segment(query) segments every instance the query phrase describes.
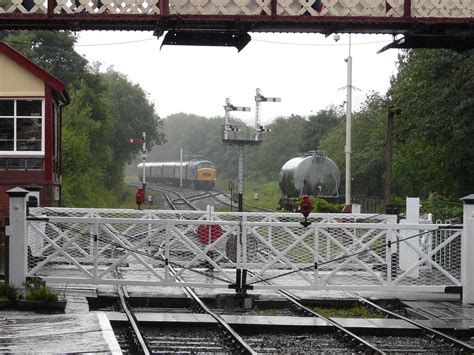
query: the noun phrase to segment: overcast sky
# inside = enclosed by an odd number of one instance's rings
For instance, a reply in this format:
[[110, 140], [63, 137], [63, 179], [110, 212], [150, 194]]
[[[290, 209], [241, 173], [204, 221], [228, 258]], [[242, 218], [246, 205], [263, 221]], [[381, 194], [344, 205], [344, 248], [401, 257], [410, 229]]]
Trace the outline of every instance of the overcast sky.
[[[170, 114], [179, 112], [192, 113], [208, 117], [224, 115], [223, 105], [227, 96], [235, 106], [250, 106], [252, 111], [248, 113], [235, 113], [238, 117], [249, 123], [254, 122], [255, 104], [255, 89], [260, 88], [265, 97], [281, 97], [282, 103], [262, 103], [262, 121], [265, 125], [280, 116], [288, 116], [292, 114], [307, 115], [332, 105], [342, 105], [346, 97], [345, 87], [347, 83], [347, 66], [344, 60], [348, 55], [349, 35], [341, 35], [339, 41], [335, 42], [333, 36], [327, 38], [318, 34], [275, 34], [251, 33], [252, 40], [240, 53], [234, 48], [182, 46], [164, 46], [160, 49], [162, 38], [158, 39], [148, 32], [112, 32], [82, 31], [76, 49], [91, 62], [100, 62], [104, 71], [109, 65], [128, 76], [129, 80], [140, 85], [149, 95], [149, 99], [153, 101], [159, 115], [163, 118]], [[386, 92], [391, 76], [396, 74], [396, 62], [398, 51], [392, 49], [376, 55], [377, 50], [392, 41], [391, 35], [352, 35], [353, 85], [358, 88], [353, 94], [353, 107], [355, 111], [370, 91]]]

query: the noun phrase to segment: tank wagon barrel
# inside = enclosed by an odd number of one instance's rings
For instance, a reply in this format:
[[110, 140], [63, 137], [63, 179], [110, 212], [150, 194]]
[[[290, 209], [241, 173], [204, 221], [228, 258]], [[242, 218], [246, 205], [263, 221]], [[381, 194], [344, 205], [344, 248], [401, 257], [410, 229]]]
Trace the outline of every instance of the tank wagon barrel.
[[339, 195], [339, 190], [341, 179], [341, 174], [335, 162], [328, 157], [322, 152], [310, 152], [304, 156], [292, 158], [281, 167], [279, 178], [279, 184], [282, 197], [280, 200], [280, 207], [291, 210], [294, 209], [294, 201], [303, 195], [307, 195], [332, 200], [336, 200]]
[[[153, 162], [145, 163], [145, 174], [148, 181], [154, 183], [162, 183], [171, 184], [175, 186], [179, 186], [181, 180], [184, 186], [199, 189], [213, 189], [216, 181], [216, 166], [213, 162], [205, 160], [192, 160], [185, 162]], [[143, 162], [138, 165], [138, 176], [141, 176], [143, 169]]]

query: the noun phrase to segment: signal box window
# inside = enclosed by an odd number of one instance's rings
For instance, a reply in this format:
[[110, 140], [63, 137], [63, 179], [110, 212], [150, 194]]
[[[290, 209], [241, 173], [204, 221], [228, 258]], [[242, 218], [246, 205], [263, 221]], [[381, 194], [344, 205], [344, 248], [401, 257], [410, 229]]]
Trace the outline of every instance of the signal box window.
[[0, 154], [13, 155], [18, 154], [33, 153], [34, 155], [41, 154], [43, 150], [43, 141], [42, 143], [44, 121], [43, 104], [42, 100], [19, 100], [0, 100]]
[[43, 159], [15, 159], [10, 158], [6, 159], [0, 159], [0, 170], [21, 170], [26, 171], [39, 170], [43, 170], [44, 164]]

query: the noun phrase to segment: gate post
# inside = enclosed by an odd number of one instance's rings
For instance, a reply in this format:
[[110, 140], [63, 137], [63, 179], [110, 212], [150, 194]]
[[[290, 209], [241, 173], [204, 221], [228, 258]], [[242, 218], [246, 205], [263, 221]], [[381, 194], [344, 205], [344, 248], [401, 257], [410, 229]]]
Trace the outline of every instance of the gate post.
[[460, 199], [463, 203], [463, 227], [461, 247], [461, 279], [463, 292], [462, 297], [463, 303], [467, 304], [470, 303], [474, 303], [474, 259], [472, 256], [474, 252], [474, 194], [471, 194]]
[[[403, 272], [409, 269], [419, 261], [419, 255], [406, 243], [401, 242], [399, 246], [399, 268]], [[407, 197], [406, 200], [406, 219], [400, 220], [400, 224], [419, 224], [420, 212], [420, 199]], [[409, 238], [419, 233], [419, 230], [400, 230], [400, 234], [404, 239]], [[407, 276], [414, 279], [419, 278], [419, 265], [413, 269], [411, 273]], [[415, 237], [410, 239], [411, 244], [417, 247], [419, 247], [420, 237]]]
[[9, 214], [10, 224], [6, 228], [6, 234], [9, 238], [9, 282], [16, 287], [21, 287], [26, 278], [27, 268], [27, 244], [26, 209], [26, 197], [29, 192], [21, 188], [17, 187], [7, 191], [9, 198]]

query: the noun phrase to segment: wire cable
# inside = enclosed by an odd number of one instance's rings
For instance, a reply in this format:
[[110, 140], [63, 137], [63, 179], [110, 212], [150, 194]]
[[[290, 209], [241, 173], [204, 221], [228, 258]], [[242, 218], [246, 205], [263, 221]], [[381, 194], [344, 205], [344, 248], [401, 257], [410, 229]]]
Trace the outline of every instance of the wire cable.
[[[42, 45], [50, 47], [95, 47], [106, 46], [121, 45], [137, 43], [149, 41], [153, 40], [156, 41], [155, 37], [152, 38], [135, 40], [118, 42], [105, 43], [85, 44], [79, 44], [75, 43], [71, 44], [56, 44], [41, 42], [39, 43]], [[27, 42], [13, 41], [3, 40], [3, 42], [11, 44], [18, 44], [31, 46], [37, 42]]]

